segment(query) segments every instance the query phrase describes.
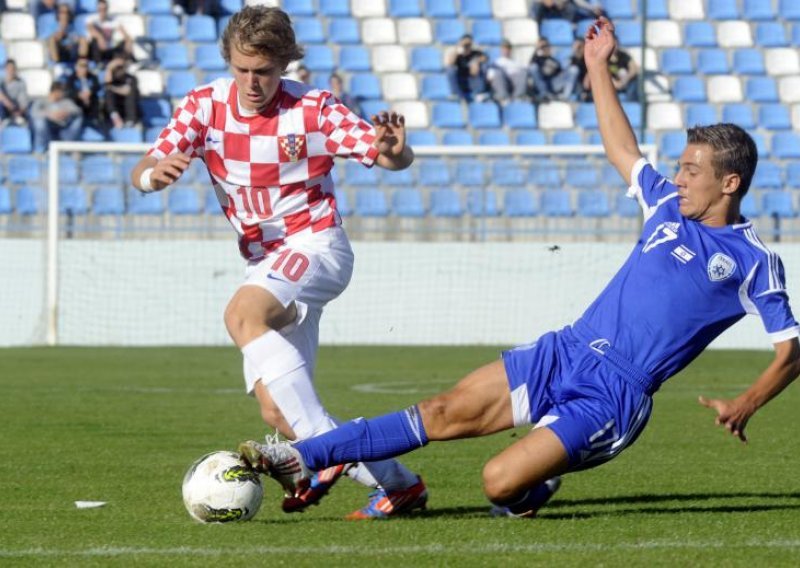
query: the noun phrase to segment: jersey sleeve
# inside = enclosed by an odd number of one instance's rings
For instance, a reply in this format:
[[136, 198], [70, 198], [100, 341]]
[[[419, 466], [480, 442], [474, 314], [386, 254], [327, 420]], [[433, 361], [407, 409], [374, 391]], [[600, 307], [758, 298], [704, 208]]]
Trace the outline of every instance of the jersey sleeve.
[[147, 154], [160, 160], [175, 153], [181, 153], [194, 158], [200, 156], [198, 149], [202, 147], [207, 126], [207, 113], [196, 92], [192, 91], [178, 104], [170, 121], [160, 134]]
[[319, 124], [320, 130], [326, 137], [325, 147], [329, 155], [354, 159], [369, 167], [373, 165], [378, 155], [378, 150], [372, 145], [376, 138], [376, 132], [374, 127], [353, 112], [333, 96], [329, 96], [322, 101], [319, 117]]
[[767, 258], [753, 269], [748, 288], [748, 298], [751, 306], [746, 306], [748, 312], [758, 314], [761, 318], [764, 326], [772, 342], [776, 343], [800, 336], [800, 327], [794, 317], [789, 302], [788, 295], [785, 288], [784, 267], [779, 257], [769, 250]]
[[631, 174], [631, 185], [628, 189], [627, 196], [638, 200], [643, 209], [656, 207], [664, 200], [673, 197], [677, 190], [673, 183], [664, 176], [655, 170], [651, 164], [644, 158], [640, 158], [634, 165]]

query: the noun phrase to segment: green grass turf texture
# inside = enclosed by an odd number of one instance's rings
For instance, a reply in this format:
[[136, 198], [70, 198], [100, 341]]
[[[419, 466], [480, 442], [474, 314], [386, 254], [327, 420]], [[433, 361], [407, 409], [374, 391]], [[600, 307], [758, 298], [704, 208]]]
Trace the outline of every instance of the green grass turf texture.
[[[214, 449], [233, 449], [240, 440], [264, 435], [255, 401], [243, 394], [239, 353], [231, 348], [116, 349], [32, 348], [0, 350], [0, 419], [2, 426], [0, 564], [17, 566], [268, 566], [371, 565], [492, 566], [496, 565], [679, 566], [795, 566], [800, 564], [800, 480], [797, 474], [800, 389], [796, 384], [754, 417], [749, 426], [750, 444], [743, 445], [715, 425], [713, 412], [696, 404], [697, 395], [731, 397], [742, 391], [771, 360], [770, 352], [708, 352], [656, 394], [653, 419], [638, 442], [617, 459], [597, 469], [566, 476], [560, 493], [535, 520], [489, 518], [479, 479], [483, 462], [526, 432], [526, 428], [481, 439], [433, 444], [402, 459], [428, 483], [430, 496], [428, 512], [390, 521], [353, 523], [341, 518], [366, 502], [368, 490], [344, 478], [318, 508], [289, 516], [280, 511], [280, 489], [274, 481], [265, 478], [265, 502], [254, 520], [244, 523], [205, 526], [191, 521], [183, 507], [179, 486], [186, 469], [196, 458]], [[322, 399], [333, 413], [343, 418], [373, 415], [402, 408], [448, 387], [469, 370], [498, 357], [497, 347], [454, 348], [327, 347], [320, 352], [317, 382]], [[75, 500], [107, 500], [105, 508], [78, 510]]]

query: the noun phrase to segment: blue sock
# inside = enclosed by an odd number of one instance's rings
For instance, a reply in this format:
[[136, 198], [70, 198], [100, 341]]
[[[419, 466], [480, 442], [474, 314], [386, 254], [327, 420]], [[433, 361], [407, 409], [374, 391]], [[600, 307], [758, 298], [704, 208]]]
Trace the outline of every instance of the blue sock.
[[532, 516], [552, 497], [554, 490], [545, 482], [527, 490], [522, 494], [515, 497], [509, 502], [500, 502], [492, 501], [496, 505], [505, 507], [513, 514], [519, 516]]
[[300, 452], [307, 466], [313, 470], [320, 470], [334, 465], [366, 461], [377, 461], [406, 453], [428, 444], [428, 439], [417, 406], [412, 406], [405, 410], [369, 419], [360, 418], [344, 424], [329, 432], [295, 443], [294, 447]]

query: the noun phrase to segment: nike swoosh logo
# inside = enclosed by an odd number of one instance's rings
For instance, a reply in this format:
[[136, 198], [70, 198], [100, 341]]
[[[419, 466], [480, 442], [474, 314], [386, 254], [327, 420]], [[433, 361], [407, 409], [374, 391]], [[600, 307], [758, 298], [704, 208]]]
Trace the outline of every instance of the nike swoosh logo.
[[287, 281], [283, 279], [278, 277], [271, 273], [268, 273], [267, 276], [268, 279], [273, 279], [282, 282], [287, 282]]
[[217, 144], [220, 142], [217, 140], [215, 140], [209, 136], [206, 138], [206, 142], [212, 144]]

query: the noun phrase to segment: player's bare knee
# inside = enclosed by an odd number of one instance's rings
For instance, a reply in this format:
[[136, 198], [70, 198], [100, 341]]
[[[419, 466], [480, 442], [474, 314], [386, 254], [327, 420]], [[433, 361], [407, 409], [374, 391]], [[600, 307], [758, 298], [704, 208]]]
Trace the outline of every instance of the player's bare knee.
[[486, 496], [491, 502], [501, 503], [507, 501], [515, 496], [522, 489], [513, 482], [509, 475], [509, 469], [506, 464], [501, 463], [500, 460], [493, 459], [485, 464], [482, 473], [483, 488]]

